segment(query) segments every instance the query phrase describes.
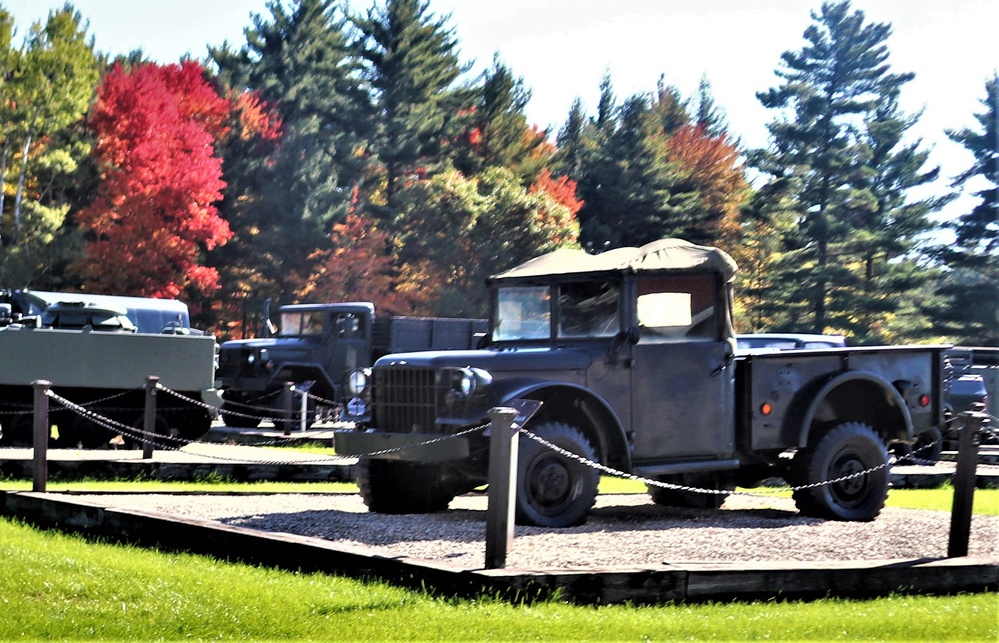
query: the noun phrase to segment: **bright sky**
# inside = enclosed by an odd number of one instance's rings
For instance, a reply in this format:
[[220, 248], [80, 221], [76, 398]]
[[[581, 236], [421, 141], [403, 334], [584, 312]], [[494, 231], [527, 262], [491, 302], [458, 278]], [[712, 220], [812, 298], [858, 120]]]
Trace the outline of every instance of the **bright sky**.
[[[803, 32], [811, 23], [809, 11], [819, 9], [822, 0], [705, 0], [684, 3], [669, 0], [429, 0], [432, 13], [450, 15], [464, 61], [475, 62], [475, 72], [490, 66], [494, 53], [533, 91], [527, 110], [529, 120], [555, 133], [563, 123], [573, 100], [579, 97], [590, 114], [595, 111], [601, 77], [609, 71], [618, 100], [637, 92], [653, 92], [660, 76], [690, 97], [704, 74], [708, 78], [718, 105], [725, 110], [730, 129], [748, 148], [767, 145], [766, 124], [776, 116], [761, 106], [754, 94], [779, 84], [775, 74], [783, 51], [801, 49]], [[903, 89], [902, 104], [908, 112], [925, 111], [914, 133], [932, 148], [931, 160], [949, 178], [970, 167], [973, 157], [944, 136], [944, 128], [978, 127], [972, 114], [982, 111], [985, 81], [999, 68], [999, 2], [992, 0], [854, 0], [852, 7], [864, 11], [869, 21], [890, 22], [894, 31], [888, 42], [894, 72], [915, 72], [916, 78]], [[75, 0], [72, 4], [88, 22], [98, 50], [114, 54], [141, 48], [148, 57], [163, 63], [177, 62], [183, 54], [206, 57], [208, 45], [242, 45], [251, 13], [268, 14], [265, 0]], [[13, 14], [20, 34], [65, 0], [0, 0], [0, 4]], [[946, 210], [948, 217], [967, 212], [969, 201], [963, 198]], [[366, 0], [350, 0], [350, 7], [362, 12], [374, 3]]]

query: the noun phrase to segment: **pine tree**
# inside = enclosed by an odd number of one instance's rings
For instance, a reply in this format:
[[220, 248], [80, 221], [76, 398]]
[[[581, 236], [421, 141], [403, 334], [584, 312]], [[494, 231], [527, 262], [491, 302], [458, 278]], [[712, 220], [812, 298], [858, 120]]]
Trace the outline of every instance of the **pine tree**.
[[[926, 216], [939, 202], [907, 203], [907, 191], [932, 179], [932, 172], [921, 171], [925, 155], [914, 146], [904, 147], [900, 137], [916, 119], [899, 114], [895, 101], [901, 89], [914, 75], [890, 73], [886, 41], [892, 32], [889, 24], [868, 24], [862, 11], [852, 12], [849, 2], [824, 3], [819, 13], [812, 13], [813, 24], [804, 33], [806, 44], [801, 50], [784, 52], [778, 74], [784, 84], [757, 95], [764, 106], [784, 114], [769, 124], [771, 147], [752, 154], [753, 164], [771, 180], [794, 186], [793, 207], [800, 226], [784, 240], [782, 260], [786, 270], [775, 276], [774, 292], [792, 309], [807, 308], [810, 319], [798, 316], [799, 329], [823, 332], [831, 328], [874, 339], [884, 337], [900, 302], [891, 298], [892, 282], [881, 270], [894, 261], [905, 259], [916, 237], [931, 228]], [[866, 329], [856, 322], [858, 308], [867, 309]]]
[[355, 22], [362, 34], [361, 53], [366, 63], [365, 77], [374, 93], [375, 107], [373, 114], [379, 128], [372, 151], [384, 168], [384, 201], [381, 215], [391, 221], [398, 209], [398, 195], [410, 179], [428, 176], [443, 167], [447, 158], [446, 143], [457, 136], [461, 128], [461, 115], [467, 113], [472, 104], [472, 93], [456, 85], [464, 70], [459, 63], [457, 41], [447, 17], [439, 17], [429, 12], [428, 0], [386, 0], [384, 7], [371, 7], [364, 18], [356, 18]]
[[938, 329], [958, 342], [969, 345], [999, 345], [999, 201], [996, 196], [999, 182], [999, 75], [994, 75], [985, 83], [984, 111], [975, 115], [979, 127], [947, 131], [948, 137], [962, 145], [973, 154], [975, 161], [971, 168], [955, 178], [954, 186], [975, 189], [974, 196], [979, 199], [978, 205], [949, 225], [955, 236], [954, 243], [937, 249], [937, 256], [943, 260], [948, 268], [937, 291], [946, 301], [939, 314]]
[[526, 185], [535, 180], [554, 152], [546, 140], [545, 132], [529, 127], [525, 113], [531, 94], [517, 77], [496, 57], [491, 68], [483, 76], [480, 87], [475, 88], [475, 103], [466, 111], [467, 121], [466, 129], [455, 145], [454, 166], [468, 176], [473, 176], [492, 166], [507, 167], [522, 177]]
[[236, 52], [226, 45], [210, 52], [219, 68], [219, 80], [232, 91], [254, 90], [280, 121], [280, 140], [274, 148], [235, 138], [225, 150], [225, 176], [232, 185], [222, 210], [234, 230], [234, 239], [215, 259], [222, 272], [226, 295], [235, 297], [253, 290], [259, 298], [267, 296], [288, 302], [316, 270], [309, 258], [328, 245], [328, 233], [334, 223], [344, 222], [352, 204], [352, 195], [365, 176], [369, 159], [367, 151], [372, 132], [369, 99], [361, 83], [359, 62], [352, 48], [348, 17], [335, 0], [296, 0], [288, 9], [280, 2], [269, 3], [270, 16], [253, 16], [253, 27], [246, 31], [247, 43]]

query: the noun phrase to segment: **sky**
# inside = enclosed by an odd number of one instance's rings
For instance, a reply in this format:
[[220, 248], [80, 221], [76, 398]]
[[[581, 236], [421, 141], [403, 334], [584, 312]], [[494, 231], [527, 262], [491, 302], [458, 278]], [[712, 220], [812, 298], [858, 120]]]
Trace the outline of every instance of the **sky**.
[[[822, 0], [530, 0], [429, 0], [431, 13], [450, 17], [462, 58], [477, 73], [489, 67], [495, 54], [533, 93], [526, 110], [529, 121], [556, 134], [577, 97], [591, 116], [595, 112], [601, 79], [609, 73], [617, 99], [654, 90], [660, 78], [686, 96], [694, 96], [702, 76], [709, 80], [717, 105], [724, 110], [730, 131], [749, 149], [768, 145], [766, 125], [779, 115], [761, 105], [755, 94], [779, 85], [780, 55], [803, 47], [803, 32], [811, 23], [810, 12], [819, 10]], [[904, 87], [900, 104], [909, 113], [923, 112], [912, 132], [931, 152], [930, 163], [941, 167], [942, 175], [932, 192], [945, 192], [950, 178], [969, 168], [974, 160], [968, 151], [946, 138], [944, 129], [978, 128], [973, 114], [984, 111], [985, 82], [999, 67], [999, 3], [995, 0], [853, 0], [852, 8], [863, 11], [869, 21], [890, 23], [894, 30], [887, 42], [893, 72], [915, 72], [916, 78]], [[177, 62], [185, 54], [204, 59], [209, 45], [243, 45], [251, 14], [269, 15], [268, 0], [76, 0], [71, 3], [81, 13], [99, 51], [116, 55], [141, 48], [147, 57], [162, 63]], [[1, 5], [13, 14], [20, 35], [65, 0], [0, 0]], [[976, 201], [965, 196], [946, 208], [943, 219], [968, 211]], [[350, 0], [351, 11], [365, 12], [373, 1]]]

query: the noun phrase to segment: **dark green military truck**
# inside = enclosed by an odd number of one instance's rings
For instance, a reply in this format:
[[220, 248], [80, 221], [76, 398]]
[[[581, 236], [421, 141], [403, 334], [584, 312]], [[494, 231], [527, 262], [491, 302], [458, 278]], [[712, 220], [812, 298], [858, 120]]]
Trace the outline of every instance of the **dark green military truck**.
[[596, 255], [560, 249], [490, 278], [492, 310], [488, 344], [482, 350], [388, 355], [347, 378], [356, 428], [336, 433], [337, 452], [361, 456], [357, 475], [368, 509], [381, 512], [424, 512], [444, 509], [453, 497], [486, 483], [489, 439], [484, 430], [491, 407], [519, 406], [524, 399], [543, 403], [523, 428], [565, 452], [554, 451], [524, 434], [520, 440], [516, 504], [519, 522], [556, 527], [583, 522], [594, 502], [599, 471], [565, 453], [675, 487], [649, 486], [654, 501], [667, 505], [716, 506], [735, 485], [751, 487], [777, 475], [802, 488], [793, 494], [803, 513], [843, 520], [871, 520], [881, 511], [888, 491], [887, 446], [939, 428], [943, 420], [944, 347], [922, 346], [817, 349], [736, 356], [732, 315], [732, 285], [737, 266], [724, 251], [668, 238], [639, 248], [623, 248]]
[[227, 425], [237, 427], [256, 427], [264, 414], [282, 418], [286, 401], [279, 395], [290, 383], [299, 387], [308, 387], [309, 423], [318, 416], [335, 413], [343, 375], [357, 368], [370, 366], [378, 357], [390, 353], [421, 350], [442, 350], [474, 347], [487, 328], [487, 320], [376, 315], [374, 305], [368, 301], [285, 305], [278, 309], [278, 324], [268, 323], [267, 327], [275, 327], [272, 335], [251, 339], [222, 342], [216, 385], [223, 393], [225, 401], [223, 416]]

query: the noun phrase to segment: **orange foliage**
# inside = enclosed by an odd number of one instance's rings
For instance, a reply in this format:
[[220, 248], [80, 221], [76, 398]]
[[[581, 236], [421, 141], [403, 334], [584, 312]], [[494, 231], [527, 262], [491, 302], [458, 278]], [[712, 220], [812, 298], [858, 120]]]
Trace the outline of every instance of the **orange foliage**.
[[378, 311], [385, 314], [410, 314], [418, 303], [419, 297], [401, 287], [390, 251], [390, 235], [377, 229], [371, 222], [356, 214], [348, 214], [344, 223], [334, 225], [331, 234], [334, 248], [315, 253], [309, 258], [316, 261], [317, 268], [298, 295], [304, 300], [336, 302], [341, 301], [369, 301], [374, 303]]
[[708, 136], [704, 124], [682, 126], [669, 138], [667, 146], [669, 158], [678, 162], [687, 170], [689, 180], [699, 192], [709, 216], [710, 227], [716, 231], [720, 243], [731, 243], [738, 230], [737, 218], [738, 210], [748, 196], [748, 185], [737, 147], [729, 143], [725, 134], [715, 137]]

